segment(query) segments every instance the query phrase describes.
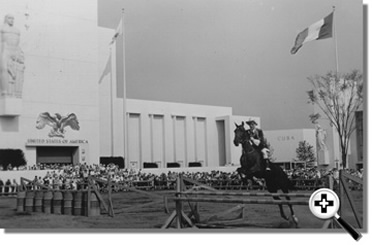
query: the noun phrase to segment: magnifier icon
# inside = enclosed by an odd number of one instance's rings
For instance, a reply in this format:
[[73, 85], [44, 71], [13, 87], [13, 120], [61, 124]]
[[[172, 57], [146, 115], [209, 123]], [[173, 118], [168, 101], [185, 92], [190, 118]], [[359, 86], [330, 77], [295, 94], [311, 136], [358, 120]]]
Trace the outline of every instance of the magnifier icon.
[[309, 207], [311, 211], [317, 218], [324, 219], [328, 219], [332, 218], [337, 221], [340, 225], [342, 227], [357, 241], [362, 237], [361, 233], [358, 231], [351, 225], [339, 216], [337, 212], [340, 206], [340, 202], [338, 197], [336, 193], [330, 189], [326, 188], [322, 188], [315, 191], [311, 196], [309, 200]]

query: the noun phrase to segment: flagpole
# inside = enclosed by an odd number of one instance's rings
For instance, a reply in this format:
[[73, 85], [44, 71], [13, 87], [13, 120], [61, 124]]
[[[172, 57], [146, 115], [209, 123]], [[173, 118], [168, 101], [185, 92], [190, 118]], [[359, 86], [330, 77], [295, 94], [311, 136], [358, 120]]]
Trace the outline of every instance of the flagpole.
[[[336, 29], [336, 16], [335, 12], [336, 8], [337, 7], [333, 6], [333, 30], [334, 38], [335, 50], [336, 68], [336, 77], [338, 76], [339, 70], [338, 44], [337, 40]], [[339, 140], [337, 131], [334, 124], [330, 127], [332, 128], [333, 141], [334, 159], [335, 165], [338, 160], [339, 162]]]
[[[122, 24], [122, 36], [123, 44], [122, 42], [123, 48], [123, 95], [123, 147], [124, 155], [123, 153], [124, 160], [124, 164], [127, 162], [128, 165], [128, 160], [127, 158], [128, 154], [127, 149], [127, 119], [126, 100], [126, 77], [125, 66], [126, 68], [125, 61], [125, 37], [124, 30], [125, 32], [124, 23], [124, 8], [122, 8], [122, 18], [121, 16]], [[126, 166], [129, 167], [127, 164]]]
[[[114, 105], [113, 98], [113, 81], [112, 72], [112, 68], [111, 66], [110, 79], [110, 107], [111, 125], [111, 132], [110, 130], [111, 136], [111, 155], [113, 158], [114, 154], [114, 114], [113, 109]], [[110, 46], [110, 59], [111, 64], [113, 64], [112, 61], [113, 57], [112, 52], [112, 47]]]
[[337, 7], [333, 6], [333, 30], [334, 36], [335, 50], [336, 66], [336, 73], [337, 75], [339, 71], [338, 54], [338, 46], [336, 32], [336, 19], [335, 8]]

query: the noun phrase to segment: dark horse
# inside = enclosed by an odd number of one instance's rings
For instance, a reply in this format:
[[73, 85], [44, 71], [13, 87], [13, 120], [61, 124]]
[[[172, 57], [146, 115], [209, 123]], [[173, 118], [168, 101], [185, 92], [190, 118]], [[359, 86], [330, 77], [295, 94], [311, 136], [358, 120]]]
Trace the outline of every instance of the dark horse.
[[[242, 178], [243, 182], [247, 182], [247, 179], [253, 179], [253, 177], [264, 179], [266, 183], [267, 190], [271, 193], [277, 193], [278, 190], [282, 190], [283, 193], [288, 193], [291, 185], [289, 179], [280, 166], [270, 163], [271, 171], [267, 171], [264, 164], [262, 164], [263, 158], [262, 153], [251, 143], [249, 131], [244, 128], [244, 122], [239, 126], [235, 123], [236, 127], [235, 131], [234, 144], [236, 146], [242, 145], [242, 155], [240, 161], [241, 167], [236, 170]], [[293, 220], [296, 226], [298, 222], [293, 210], [292, 205], [289, 204], [289, 206]], [[284, 219], [289, 220], [289, 219], [285, 214], [283, 210], [282, 204], [279, 204], [280, 214]], [[282, 200], [277, 196], [272, 196], [276, 200]], [[290, 200], [290, 199], [287, 195], [285, 199]]]

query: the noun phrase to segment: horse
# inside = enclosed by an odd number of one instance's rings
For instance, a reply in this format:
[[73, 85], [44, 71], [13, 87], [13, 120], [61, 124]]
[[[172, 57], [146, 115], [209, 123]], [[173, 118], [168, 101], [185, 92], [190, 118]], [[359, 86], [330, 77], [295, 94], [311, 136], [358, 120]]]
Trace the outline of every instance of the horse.
[[[271, 170], [267, 171], [264, 164], [262, 163], [264, 159], [260, 150], [255, 147], [252, 143], [250, 139], [250, 132], [244, 128], [244, 122], [240, 125], [235, 124], [236, 128], [234, 131], [235, 136], [233, 141], [234, 145], [238, 147], [241, 143], [242, 147], [242, 154], [240, 160], [241, 167], [236, 170], [245, 184], [248, 179], [253, 179], [253, 177], [264, 179], [266, 183], [267, 190], [271, 193], [277, 193], [278, 190], [282, 190], [283, 193], [288, 193], [291, 186], [290, 182], [287, 175], [280, 166], [276, 165], [271, 162], [269, 165]], [[292, 218], [297, 228], [298, 220], [294, 213], [294, 211], [291, 204], [288, 204], [291, 214]], [[289, 221], [289, 217], [286, 216], [283, 210], [282, 204], [278, 204], [281, 217]], [[278, 200], [282, 200], [277, 196], [273, 196], [273, 199]], [[286, 196], [286, 200], [290, 200], [290, 197]]]

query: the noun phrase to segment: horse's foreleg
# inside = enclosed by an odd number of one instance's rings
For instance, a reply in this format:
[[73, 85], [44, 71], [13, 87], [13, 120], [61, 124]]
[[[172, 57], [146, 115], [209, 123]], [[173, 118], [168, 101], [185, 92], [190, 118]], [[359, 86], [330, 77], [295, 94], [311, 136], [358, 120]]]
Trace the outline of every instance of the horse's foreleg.
[[244, 185], [247, 185], [248, 184], [248, 180], [247, 176], [244, 172], [242, 168], [238, 168], [237, 171]]

